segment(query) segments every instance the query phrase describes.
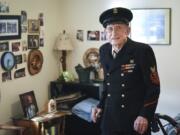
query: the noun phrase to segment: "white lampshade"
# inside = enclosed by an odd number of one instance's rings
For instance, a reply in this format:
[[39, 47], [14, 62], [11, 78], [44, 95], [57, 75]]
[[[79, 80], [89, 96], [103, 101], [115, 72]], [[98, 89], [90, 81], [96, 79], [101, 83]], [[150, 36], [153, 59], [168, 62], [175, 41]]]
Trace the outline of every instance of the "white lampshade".
[[64, 51], [62, 50], [68, 51], [73, 50], [73, 46], [71, 42], [70, 37], [69, 38], [68, 33], [67, 35], [65, 31], [62, 33], [60, 33], [56, 41], [56, 43], [54, 48], [55, 50]]

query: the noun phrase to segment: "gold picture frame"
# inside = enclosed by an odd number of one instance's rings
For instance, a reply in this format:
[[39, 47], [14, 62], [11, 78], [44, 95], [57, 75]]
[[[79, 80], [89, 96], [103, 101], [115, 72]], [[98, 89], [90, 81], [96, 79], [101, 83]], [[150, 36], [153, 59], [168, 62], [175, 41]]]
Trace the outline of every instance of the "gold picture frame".
[[28, 32], [31, 34], [39, 34], [40, 32], [40, 21], [36, 19], [29, 19], [28, 22]]

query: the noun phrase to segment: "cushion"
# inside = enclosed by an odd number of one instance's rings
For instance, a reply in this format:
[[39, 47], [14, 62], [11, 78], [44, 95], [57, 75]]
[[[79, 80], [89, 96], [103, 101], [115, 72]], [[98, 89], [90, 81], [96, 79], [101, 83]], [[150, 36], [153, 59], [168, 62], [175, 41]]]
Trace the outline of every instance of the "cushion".
[[91, 98], [86, 98], [88, 99], [83, 100], [80, 102], [76, 104], [72, 107], [72, 113], [85, 120], [89, 122], [90, 122], [92, 121], [91, 116], [91, 112], [93, 107], [96, 107], [99, 101], [95, 99]]

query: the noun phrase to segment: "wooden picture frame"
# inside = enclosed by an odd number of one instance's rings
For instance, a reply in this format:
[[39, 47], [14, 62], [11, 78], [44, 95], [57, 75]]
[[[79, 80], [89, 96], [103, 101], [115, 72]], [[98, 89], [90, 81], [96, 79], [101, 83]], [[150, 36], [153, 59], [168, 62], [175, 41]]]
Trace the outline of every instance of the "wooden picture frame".
[[27, 62], [28, 66], [28, 70], [30, 74], [30, 75], [34, 75], [39, 73], [41, 71], [43, 64], [43, 56], [41, 51], [37, 49], [34, 49], [30, 51], [28, 55], [28, 64]]
[[162, 45], [167, 44], [167, 45], [171, 44], [171, 8], [141, 8], [139, 9], [131, 9], [131, 10], [133, 13], [133, 19], [131, 22], [131, 31], [130, 36], [133, 40], [137, 41], [142, 42], [153, 45]]
[[5, 40], [20, 39], [21, 37], [21, 16], [17, 15], [1, 15], [0, 18], [0, 40]]
[[30, 91], [19, 95], [20, 100], [24, 114], [25, 117], [29, 119], [30, 119], [36, 116], [38, 111], [38, 108], [35, 96], [34, 91]]
[[40, 21], [36, 19], [32, 19], [28, 20], [28, 32], [31, 34], [39, 34], [40, 32]]
[[83, 60], [85, 67], [91, 67], [91, 66], [96, 68], [100, 66], [99, 59], [99, 52], [98, 48], [90, 48], [86, 50], [83, 56]]

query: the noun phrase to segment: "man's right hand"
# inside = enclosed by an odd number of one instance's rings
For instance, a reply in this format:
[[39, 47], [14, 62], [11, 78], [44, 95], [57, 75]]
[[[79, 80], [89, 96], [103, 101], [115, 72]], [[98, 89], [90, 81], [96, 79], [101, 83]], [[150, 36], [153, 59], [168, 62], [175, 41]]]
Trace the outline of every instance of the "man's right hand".
[[96, 108], [92, 108], [91, 117], [93, 122], [96, 123], [98, 118], [99, 118], [102, 111], [102, 109], [95, 107]]

